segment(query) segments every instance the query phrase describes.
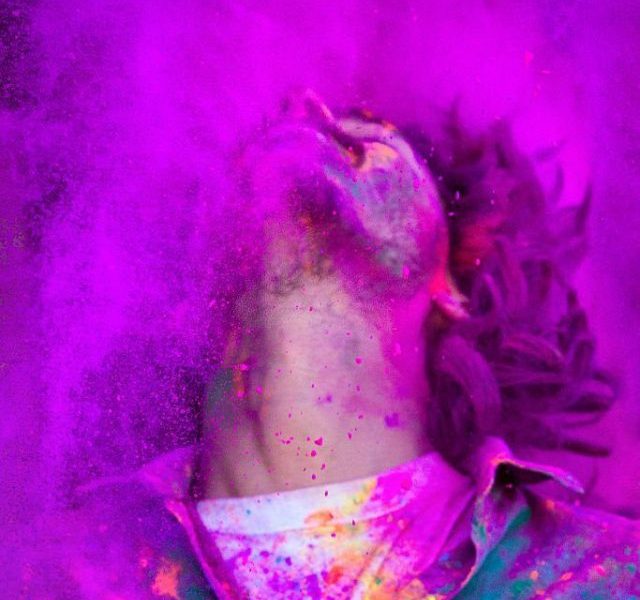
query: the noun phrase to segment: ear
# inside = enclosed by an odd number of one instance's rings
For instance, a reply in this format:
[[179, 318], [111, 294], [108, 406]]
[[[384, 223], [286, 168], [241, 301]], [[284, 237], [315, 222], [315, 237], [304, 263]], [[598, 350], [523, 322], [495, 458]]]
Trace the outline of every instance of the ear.
[[469, 314], [466, 308], [468, 300], [458, 289], [447, 268], [442, 266], [434, 275], [430, 283], [429, 288], [431, 301], [433, 306], [438, 308], [442, 313], [452, 320], [456, 321], [468, 318]]

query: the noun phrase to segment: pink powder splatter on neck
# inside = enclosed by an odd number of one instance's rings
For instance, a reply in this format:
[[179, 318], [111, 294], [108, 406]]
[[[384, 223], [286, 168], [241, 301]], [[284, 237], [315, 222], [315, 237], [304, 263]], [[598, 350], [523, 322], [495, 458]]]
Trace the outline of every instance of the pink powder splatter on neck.
[[396, 412], [389, 414], [385, 415], [384, 419], [385, 421], [385, 425], [390, 428], [394, 428], [399, 426], [399, 416], [397, 412]]

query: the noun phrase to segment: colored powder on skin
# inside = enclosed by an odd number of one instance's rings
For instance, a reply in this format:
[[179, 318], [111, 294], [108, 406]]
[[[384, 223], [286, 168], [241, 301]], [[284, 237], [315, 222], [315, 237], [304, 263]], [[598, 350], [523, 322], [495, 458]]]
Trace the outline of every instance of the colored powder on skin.
[[399, 425], [399, 417], [398, 413], [395, 412], [384, 416], [385, 424], [386, 426], [390, 428], [398, 427]]

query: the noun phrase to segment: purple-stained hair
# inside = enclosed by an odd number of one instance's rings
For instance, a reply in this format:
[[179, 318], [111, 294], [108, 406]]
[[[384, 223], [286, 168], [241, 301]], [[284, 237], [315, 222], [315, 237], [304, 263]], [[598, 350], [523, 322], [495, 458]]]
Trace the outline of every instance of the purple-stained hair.
[[468, 317], [453, 320], [434, 310], [426, 330], [430, 348], [427, 372], [431, 390], [428, 415], [428, 434], [433, 445], [454, 465], [466, 471], [468, 459], [486, 435], [500, 435], [513, 447], [529, 446], [547, 450], [561, 450], [592, 456], [607, 456], [608, 448], [579, 437], [574, 428], [596, 422], [610, 407], [615, 397], [613, 380], [595, 365], [595, 341], [570, 280], [572, 273], [586, 251], [585, 228], [590, 199], [588, 194], [580, 205], [561, 208], [555, 204], [562, 180], [560, 173], [555, 193], [545, 195], [530, 160], [516, 149], [508, 125], [503, 122], [476, 136], [462, 129], [453, 111], [443, 120], [440, 129], [427, 135], [418, 128], [408, 128], [406, 135], [434, 173], [447, 217], [450, 245], [449, 270], [459, 290], [466, 296]]

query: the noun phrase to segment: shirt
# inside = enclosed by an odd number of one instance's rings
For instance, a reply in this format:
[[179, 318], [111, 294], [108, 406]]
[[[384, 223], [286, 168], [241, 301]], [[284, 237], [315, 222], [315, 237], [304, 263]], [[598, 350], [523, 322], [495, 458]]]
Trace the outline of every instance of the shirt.
[[[489, 438], [478, 454], [477, 475], [469, 505], [451, 529], [440, 550], [396, 590], [389, 592], [373, 576], [366, 591], [370, 598], [479, 599], [584, 599], [611, 598], [640, 600], [640, 525], [634, 521], [605, 512], [547, 498], [535, 492], [535, 483], [550, 478], [579, 493], [580, 485], [570, 474], [555, 467], [519, 460], [499, 438]], [[14, 565], [4, 589], [9, 597], [65, 600], [103, 598], [110, 600], [136, 598], [190, 600], [218, 597], [206, 575], [207, 568], [215, 571], [214, 576], [224, 581], [223, 557], [203, 562], [193, 547], [179, 508], [190, 505], [186, 492], [191, 473], [192, 449], [181, 449], [161, 457], [131, 476], [98, 481], [81, 489], [73, 506], [68, 511], [44, 516], [26, 528], [20, 540], [15, 540]], [[283, 597], [274, 592], [272, 598]]]
[[215, 592], [223, 600], [241, 597], [294, 599], [301, 598], [395, 598], [401, 589], [405, 598], [410, 588], [412, 598], [424, 597], [425, 587], [416, 579], [440, 554], [453, 528], [472, 501], [474, 489], [471, 480], [458, 473], [435, 451], [376, 475], [343, 482], [240, 498], [218, 498], [198, 502], [174, 501], [168, 505], [185, 528], [196, 553]]

